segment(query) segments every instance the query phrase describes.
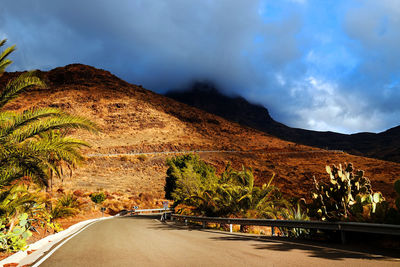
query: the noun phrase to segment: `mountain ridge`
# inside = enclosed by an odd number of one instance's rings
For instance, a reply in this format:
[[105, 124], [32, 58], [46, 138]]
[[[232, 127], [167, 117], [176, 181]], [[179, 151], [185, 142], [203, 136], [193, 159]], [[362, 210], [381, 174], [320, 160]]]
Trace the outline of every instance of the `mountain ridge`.
[[224, 118], [256, 129], [285, 140], [319, 148], [323, 148], [343, 150], [352, 154], [392, 161], [395, 162], [400, 162], [400, 125], [379, 133], [362, 132], [353, 134], [345, 134], [328, 131], [316, 131], [290, 127], [274, 120], [270, 115], [268, 109], [260, 105], [253, 104], [242, 97], [235, 97], [224, 95], [212, 85], [203, 83], [196, 82], [187, 90], [177, 90], [169, 91], [164, 95], [176, 100], [201, 109]]

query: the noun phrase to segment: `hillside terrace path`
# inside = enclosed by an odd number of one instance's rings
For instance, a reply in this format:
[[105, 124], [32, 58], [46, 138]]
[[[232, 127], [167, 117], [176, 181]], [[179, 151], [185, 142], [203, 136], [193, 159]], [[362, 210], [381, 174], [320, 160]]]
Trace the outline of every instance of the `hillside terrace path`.
[[[142, 152], [120, 153], [105, 153], [107, 154], [98, 153], [88, 154], [87, 157], [109, 157], [130, 156], [149, 155], [172, 154], [176, 154], [199, 153], [251, 153], [260, 152], [260, 150], [237, 151], [235, 150], [194, 150], [192, 151], [164, 151], [146, 152]], [[268, 154], [289, 154], [312, 153], [345, 153], [341, 150], [309, 150], [307, 151], [285, 151], [281, 152], [275, 151], [263, 151], [263, 153]]]
[[70, 239], [62, 246], [49, 252], [32, 266], [54, 267], [61, 266], [87, 267], [94, 266], [227, 266], [231, 267], [236, 266], [332, 266], [336, 267], [345, 266], [399, 266], [400, 262], [398, 258], [387, 256], [372, 254], [352, 249], [348, 246], [338, 245], [324, 245], [320, 243], [300, 242], [266, 237], [262, 238], [238, 233], [230, 233], [213, 230], [189, 228], [171, 223], [163, 223], [152, 217], [144, 216], [143, 217], [119, 217], [94, 223], [81, 232]]

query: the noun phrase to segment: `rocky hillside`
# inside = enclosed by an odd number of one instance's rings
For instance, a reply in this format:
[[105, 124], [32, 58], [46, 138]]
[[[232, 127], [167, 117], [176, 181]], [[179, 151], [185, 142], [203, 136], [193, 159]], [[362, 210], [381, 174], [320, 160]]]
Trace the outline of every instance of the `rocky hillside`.
[[[375, 188], [384, 192], [389, 198], [394, 196], [392, 185], [400, 172], [400, 164], [366, 158], [309, 147], [282, 140], [257, 130], [230, 121], [147, 90], [139, 86], [127, 83], [106, 71], [79, 64], [75, 64], [39, 73], [48, 86], [46, 89], [34, 89], [27, 92], [6, 107], [10, 110], [22, 110], [32, 107], [58, 107], [71, 113], [85, 116], [96, 122], [103, 131], [97, 135], [78, 131], [73, 134], [90, 142], [93, 146], [85, 151], [88, 159], [87, 164], [78, 168], [72, 177], [66, 176], [63, 182], [59, 181], [58, 186], [66, 189], [103, 190], [162, 197], [165, 178], [165, 159], [175, 154], [158, 153], [154, 152], [177, 152], [197, 150], [208, 151], [221, 151], [200, 153], [201, 157], [221, 170], [227, 162], [232, 162], [233, 166], [239, 168], [243, 164], [253, 168], [259, 184], [269, 181], [270, 177], [275, 173], [275, 184], [281, 187], [283, 192], [295, 197], [308, 196], [314, 174], [318, 179], [326, 179], [325, 165], [344, 162], [353, 162], [355, 166], [366, 171], [366, 175], [370, 177]], [[0, 84], [5, 84], [10, 77], [15, 77], [18, 73], [6, 73], [0, 79]], [[128, 154], [141, 152], [150, 154]]]
[[166, 96], [186, 104], [193, 106], [235, 122], [257, 129], [282, 139], [302, 144], [316, 147], [342, 150], [355, 155], [359, 155], [397, 162], [400, 162], [400, 126], [388, 130], [377, 134], [373, 133], [359, 133], [350, 135], [331, 132], [323, 132], [307, 130], [289, 127], [272, 119], [267, 109], [261, 106], [250, 103], [242, 97], [232, 97], [221, 94], [216, 88], [211, 85], [202, 83], [194, 83], [192, 87], [184, 91], [169, 91]]

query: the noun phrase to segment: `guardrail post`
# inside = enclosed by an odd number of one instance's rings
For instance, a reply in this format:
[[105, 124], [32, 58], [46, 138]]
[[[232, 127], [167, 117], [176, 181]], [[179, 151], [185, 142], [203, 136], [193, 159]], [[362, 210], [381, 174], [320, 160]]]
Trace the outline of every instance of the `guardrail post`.
[[240, 225], [242, 230], [244, 225], [258, 225], [271, 227], [271, 236], [276, 236], [284, 233], [279, 233], [280, 227], [289, 228], [319, 229], [321, 229], [332, 231], [336, 234], [338, 239], [340, 234], [341, 241], [343, 244], [347, 243], [347, 239], [346, 232], [360, 232], [370, 234], [382, 234], [396, 236], [400, 236], [400, 225], [360, 223], [352, 222], [334, 222], [312, 221], [296, 221], [286, 220], [258, 219], [228, 218], [218, 218], [214, 217], [210, 218], [204, 217], [186, 216], [173, 214], [173, 218], [177, 221], [184, 222], [187, 227], [189, 221], [201, 223], [204, 227], [208, 223], [214, 223], [218, 225], [229, 225], [230, 232], [233, 232], [233, 224]]
[[234, 232], [233, 231], [233, 226], [234, 225], [230, 224], [230, 233]]
[[341, 231], [341, 240], [342, 244], [346, 244], [346, 240], [345, 231], [341, 230], [340, 233]]
[[202, 228], [205, 229], [206, 227], [206, 222], [204, 220], [202, 223]]

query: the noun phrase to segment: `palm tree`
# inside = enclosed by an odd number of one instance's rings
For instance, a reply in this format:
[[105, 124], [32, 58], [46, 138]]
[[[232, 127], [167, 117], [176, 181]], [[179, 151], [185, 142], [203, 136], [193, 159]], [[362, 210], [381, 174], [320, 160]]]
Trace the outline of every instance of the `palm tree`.
[[44, 155], [43, 161], [47, 163], [49, 172], [50, 188], [52, 188], [54, 174], [63, 181], [64, 168], [68, 168], [70, 177], [71, 177], [73, 168], [77, 167], [84, 159], [83, 155], [78, 151], [82, 147], [87, 147], [91, 146], [87, 142], [68, 136], [68, 132], [64, 130], [54, 130], [41, 134], [34, 142], [30, 142], [29, 145], [33, 150], [38, 151], [40, 155]]
[[[271, 184], [274, 177], [270, 179], [269, 183], [259, 187], [254, 185], [254, 178], [252, 169], [243, 167], [240, 171], [233, 170], [229, 164], [221, 175], [220, 179], [213, 179], [197, 191], [191, 189], [191, 194], [185, 197], [183, 203], [190, 206], [194, 207], [193, 211], [208, 216], [223, 216], [257, 217], [268, 218], [276, 218], [281, 217], [282, 213], [289, 207], [289, 203], [281, 196], [279, 189]], [[187, 183], [183, 183], [178, 178], [177, 185], [186, 187]], [[182, 192], [178, 190], [177, 193]], [[182, 174], [185, 175], [184, 171]]]
[[3, 225], [8, 225], [8, 232], [12, 231], [15, 223], [19, 216], [24, 213], [29, 213], [30, 215], [35, 212], [39, 212], [43, 208], [41, 205], [43, 200], [37, 194], [29, 192], [27, 185], [23, 183], [18, 183], [0, 192], [0, 220]]
[[[35, 72], [25, 72], [15, 79], [9, 81], [0, 94], [0, 188], [11, 183], [11, 182], [24, 176], [29, 176], [37, 183], [41, 185], [48, 186], [48, 181], [54, 173], [60, 176], [62, 172], [63, 165], [69, 168], [75, 167], [83, 158], [79, 151], [81, 147], [88, 146], [86, 142], [67, 136], [70, 129], [82, 129], [94, 132], [97, 132], [97, 126], [92, 122], [85, 118], [68, 114], [59, 109], [49, 108], [32, 108], [21, 112], [5, 111], [4, 106], [15, 98], [22, 92], [32, 87], [44, 87], [45, 85], [35, 74]], [[0, 77], [4, 72], [6, 68], [13, 62], [7, 58], [15, 49], [15, 45], [4, 50], [0, 55]], [[6, 40], [0, 41], [0, 47], [4, 45]]]

